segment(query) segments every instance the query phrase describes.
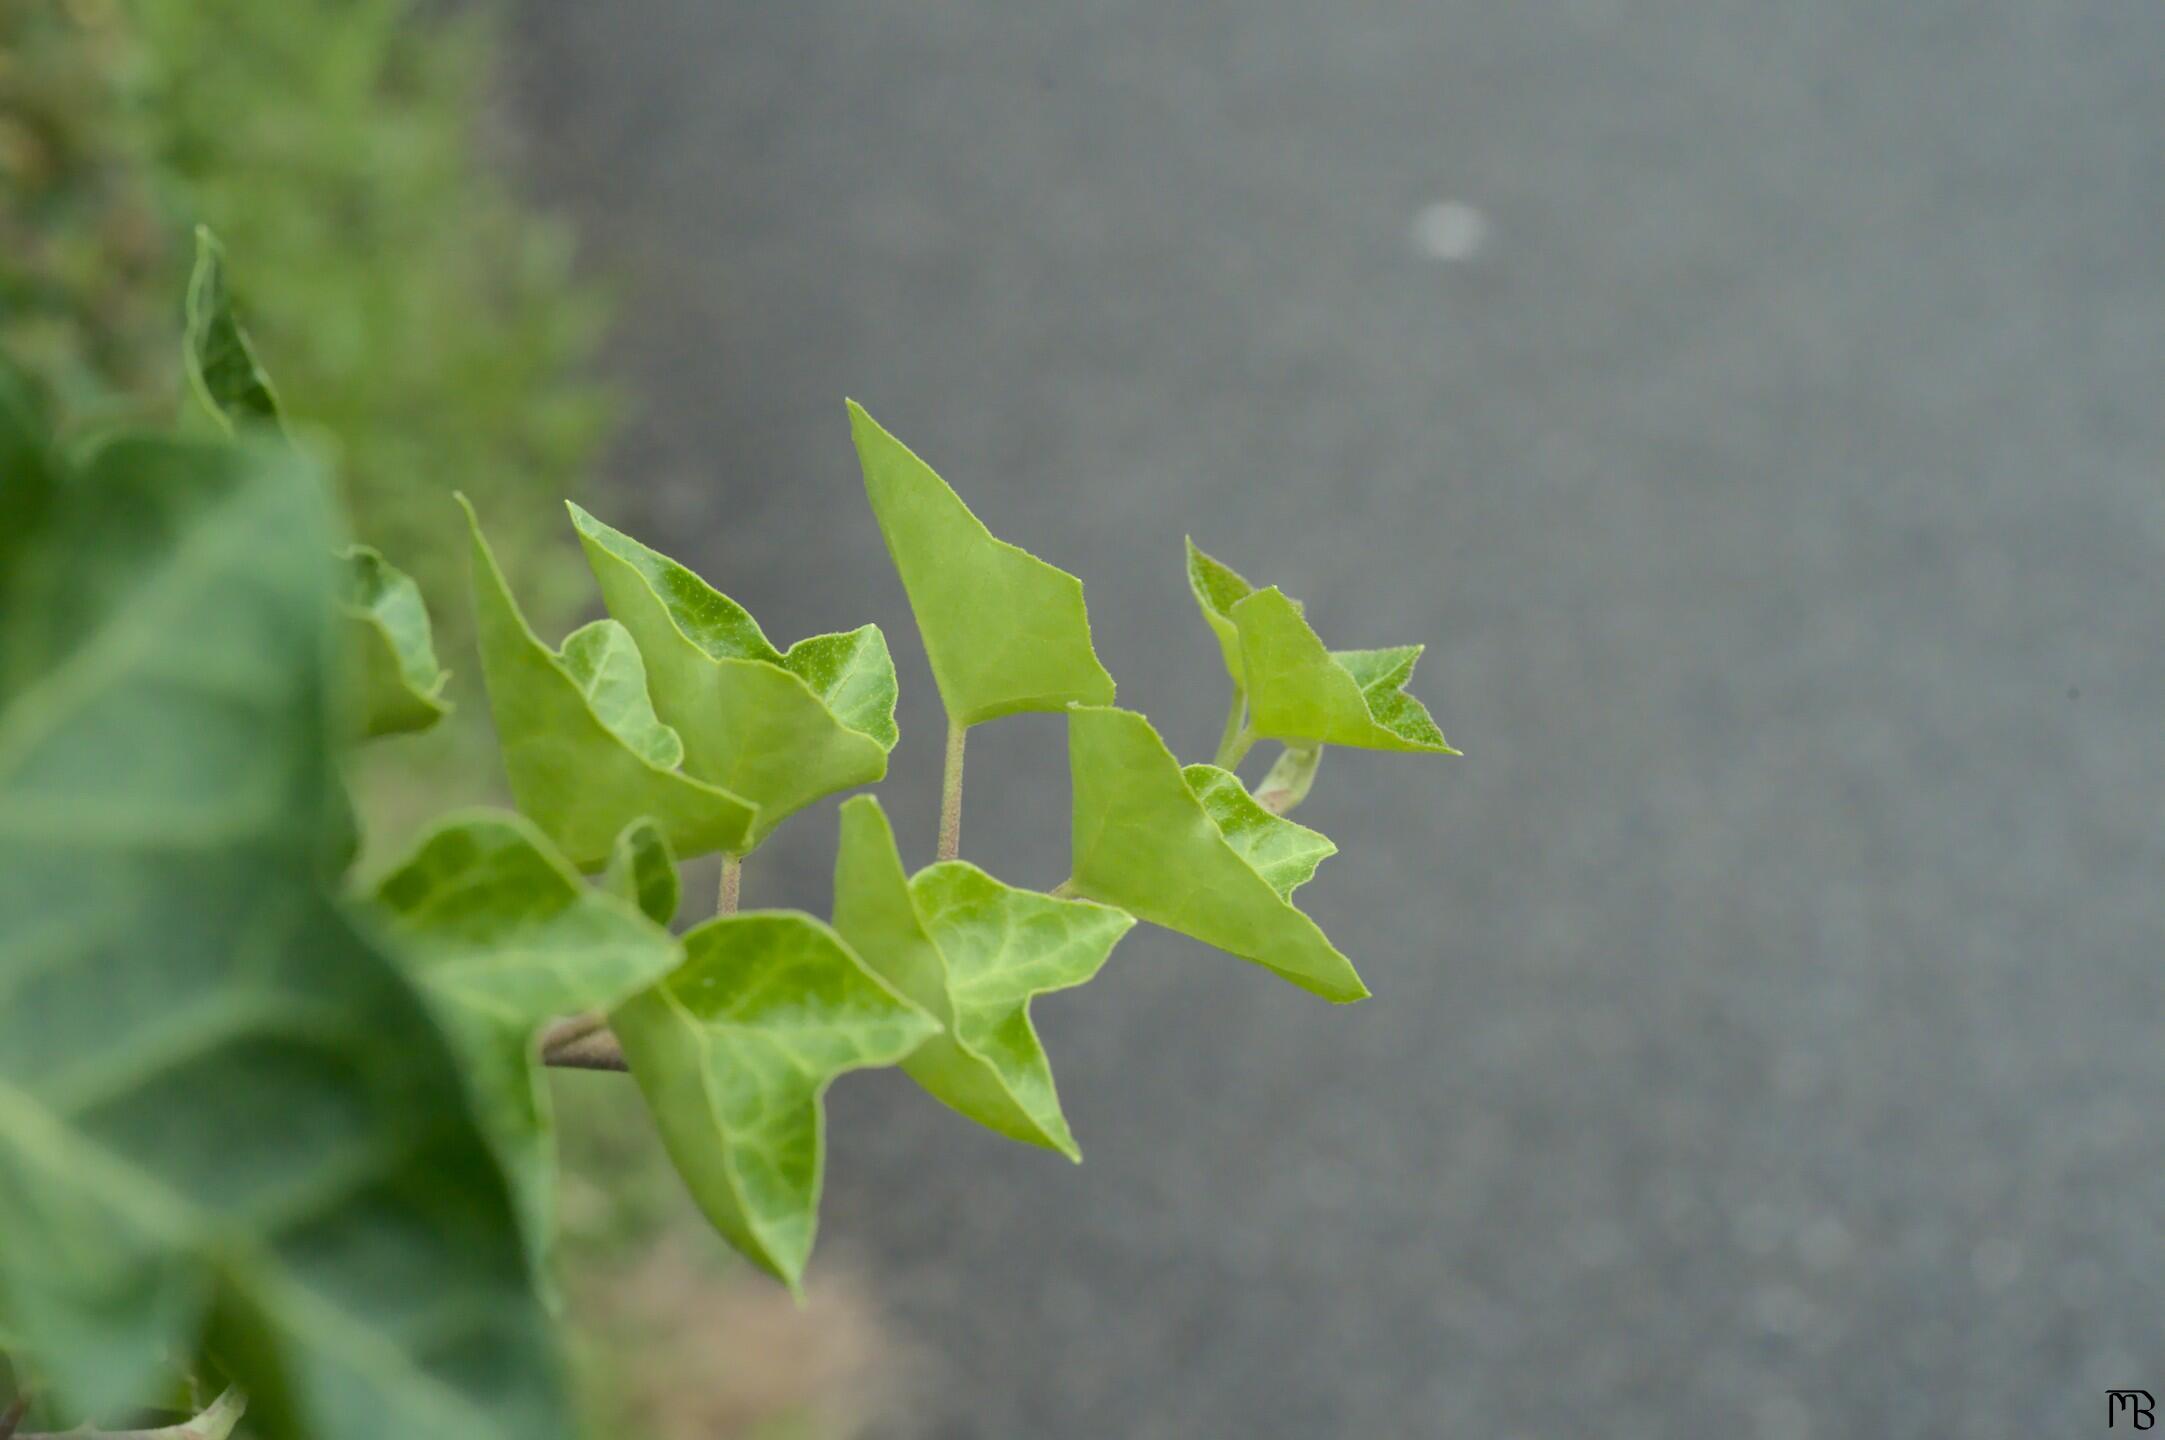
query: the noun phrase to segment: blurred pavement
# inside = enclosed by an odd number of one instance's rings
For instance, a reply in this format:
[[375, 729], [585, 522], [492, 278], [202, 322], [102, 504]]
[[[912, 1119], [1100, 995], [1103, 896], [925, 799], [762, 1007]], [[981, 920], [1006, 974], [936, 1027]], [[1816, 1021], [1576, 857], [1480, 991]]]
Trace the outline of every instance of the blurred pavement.
[[[2097, 1432], [2107, 1386], [2165, 1387], [2165, 243], [2165, 11], [2155, 3], [1981, 3], [1065, 4], [524, 0], [513, 81], [535, 186], [582, 221], [596, 265], [628, 279], [621, 368], [644, 398], [611, 516], [711, 576], [784, 639], [879, 619], [902, 668], [904, 737], [886, 794], [913, 863], [930, 858], [940, 748], [937, 697], [858, 483], [841, 401], [852, 393], [950, 478], [996, 531], [1084, 576], [1105, 661], [1186, 758], [1206, 758], [1223, 710], [1223, 675], [1182, 583], [1180, 536], [1301, 597], [1333, 644], [1429, 643], [1416, 683], [1465, 760], [1331, 754], [1304, 819], [1343, 847], [1303, 896], [1379, 997], [1343, 1011], [1162, 931], [1138, 930], [1091, 989], [1037, 1006], [1085, 1167], [974, 1131], [893, 1075], [848, 1078], [834, 1093], [823, 1254], [869, 1265], [938, 1364], [921, 1433], [981, 1437], [2043, 1437]], [[1022, 717], [972, 736], [964, 853], [1026, 885], [1065, 874], [1065, 743], [1056, 717]], [[748, 867], [746, 902], [826, 906], [832, 808], [819, 808]]]

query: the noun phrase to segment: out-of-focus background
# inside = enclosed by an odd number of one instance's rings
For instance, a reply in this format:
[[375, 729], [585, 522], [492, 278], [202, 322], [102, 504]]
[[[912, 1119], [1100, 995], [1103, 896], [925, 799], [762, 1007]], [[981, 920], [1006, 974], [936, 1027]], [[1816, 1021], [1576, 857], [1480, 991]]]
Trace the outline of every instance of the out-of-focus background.
[[[1303, 816], [1343, 848], [1303, 897], [1378, 994], [1340, 1011], [1176, 936], [1139, 931], [1092, 987], [1038, 1007], [1086, 1166], [1003, 1144], [886, 1073], [837, 1086], [816, 1298], [800, 1313], [720, 1259], [607, 1077], [567, 1080], [575, 1279], [596, 1411], [611, 1438], [718, 1436], [2009, 1436], [2090, 1433], [2108, 1387], [2165, 1383], [2165, 593], [2165, 11], [2154, 3], [1041, 5], [522, 0], [494, 13], [375, 0], [0, 0], [0, 329], [82, 407], [166, 405], [177, 241], [196, 217], [223, 229], [257, 335], [294, 408], [340, 436], [361, 528], [421, 576], [454, 636], [464, 591], [437, 492], [461, 485], [515, 541], [523, 588], [565, 621], [593, 602], [541, 519], [566, 490], [695, 566], [785, 638], [880, 620], [905, 684], [890, 801], [912, 862], [929, 858], [939, 755], [937, 697], [857, 482], [840, 400], [854, 394], [949, 477], [996, 530], [1084, 576], [1105, 660], [1187, 759], [1206, 755], [1224, 704], [1214, 647], [1185, 594], [1180, 536], [1299, 596], [1333, 644], [1428, 643], [1416, 683], [1464, 760], [1331, 754]], [[1065, 756], [1057, 717], [1018, 717], [973, 734], [964, 851], [1024, 885], [1065, 874]], [[834, 839], [822, 806], [755, 858], [746, 903], [825, 906]], [[397, 751], [371, 798], [381, 816], [493, 778], [457, 734]]]

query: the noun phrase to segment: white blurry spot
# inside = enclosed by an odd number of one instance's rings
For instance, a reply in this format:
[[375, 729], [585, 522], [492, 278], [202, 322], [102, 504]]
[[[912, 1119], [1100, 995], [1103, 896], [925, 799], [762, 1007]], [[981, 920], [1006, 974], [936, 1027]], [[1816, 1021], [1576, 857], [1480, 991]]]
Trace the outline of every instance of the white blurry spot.
[[1489, 226], [1486, 216], [1478, 209], [1462, 202], [1442, 201], [1423, 207], [1414, 218], [1410, 233], [1415, 252], [1428, 259], [1449, 262], [1470, 260], [1483, 248], [1488, 237]]

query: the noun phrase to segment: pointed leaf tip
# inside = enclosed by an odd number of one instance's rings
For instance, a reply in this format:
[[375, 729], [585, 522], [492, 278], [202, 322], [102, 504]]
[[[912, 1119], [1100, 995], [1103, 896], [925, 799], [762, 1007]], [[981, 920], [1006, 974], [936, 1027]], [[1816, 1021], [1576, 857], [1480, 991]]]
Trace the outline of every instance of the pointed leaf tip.
[[852, 400], [847, 408], [870, 503], [908, 596], [949, 719], [962, 727], [1023, 711], [1058, 710], [1070, 703], [1110, 704], [1115, 694], [1114, 681], [1094, 653], [1081, 580], [993, 535], [935, 471]]

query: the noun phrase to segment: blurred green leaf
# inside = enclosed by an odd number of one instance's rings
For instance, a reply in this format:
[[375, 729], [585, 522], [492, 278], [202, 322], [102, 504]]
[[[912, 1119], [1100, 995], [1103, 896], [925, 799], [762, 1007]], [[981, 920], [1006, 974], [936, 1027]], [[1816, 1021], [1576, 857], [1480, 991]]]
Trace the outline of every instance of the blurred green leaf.
[[757, 804], [760, 813], [745, 847], [750, 848], [795, 811], [829, 793], [881, 779], [895, 740], [895, 672], [878, 626], [802, 640], [785, 654], [773, 646], [750, 615], [686, 568], [571, 505], [573, 521], [612, 615], [628, 630], [645, 662], [656, 710], [683, 738], [685, 772]]
[[546, 1255], [553, 1231], [555, 1155], [550, 1107], [535, 1044], [536, 1032], [551, 1019], [616, 1005], [666, 974], [681, 958], [681, 948], [667, 932], [619, 898], [588, 887], [553, 851], [532, 824], [514, 814], [479, 814], [442, 820], [376, 888], [375, 898], [425, 988], [439, 1003], [447, 1025], [466, 1046], [482, 1116], [512, 1179], [536, 1260]]
[[269, 1440], [519, 1440], [566, 1436], [565, 1400], [500, 1171], [468, 1108], [453, 1050], [398, 967], [319, 889], [319, 847], [330, 799], [327, 662], [334, 601], [321, 477], [291, 448], [119, 439], [58, 488], [49, 514], [0, 577], [0, 1071], [0, 1314], [59, 1392], [88, 1413], [143, 1389], [170, 1357], [210, 1343], [251, 1397], [251, 1427]]
[[627, 826], [615, 840], [602, 882], [607, 891], [632, 904], [657, 924], [668, 925], [674, 918], [680, 903], [680, 878], [665, 836], [652, 821], [643, 817]]
[[945, 481], [852, 400], [848, 408], [867, 493], [908, 596], [951, 724], [965, 727], [1012, 713], [1061, 709], [1069, 703], [1111, 704], [1116, 685], [1093, 651], [1081, 580], [992, 535]]
[[672, 1159], [704, 1213], [731, 1244], [796, 1291], [812, 1246], [824, 1166], [823, 1093], [835, 1077], [850, 1070], [897, 1064], [939, 1028], [935, 1021], [876, 977], [830, 927], [806, 914], [775, 911], [720, 917], [683, 936], [687, 960], [671, 977], [619, 1008], [610, 1019]]
[[640, 656], [613, 622], [597, 622], [574, 635], [562, 654], [550, 651], [526, 624], [469, 505], [465, 506], [472, 539], [476, 626], [483, 671], [512, 792], [520, 808], [582, 870], [606, 864], [618, 833], [639, 817], [653, 817], [679, 856], [744, 849], [757, 809], [741, 798], [670, 768], [667, 757], [680, 753], [632, 678]]
[[1350, 964], [1288, 897], [1331, 849], [1323, 836], [1265, 812], [1242, 792], [1233, 796], [1238, 779], [1209, 765], [1182, 768], [1145, 717], [1130, 711], [1076, 706], [1069, 711], [1073, 814], [1074, 886], [1079, 892], [1262, 965], [1295, 984], [1336, 1003], [1365, 998], [1369, 993]]
[[1005, 1136], [1082, 1158], [1058, 1103], [1050, 1065], [1030, 1019], [1033, 997], [1090, 981], [1135, 920], [1118, 909], [1011, 888], [964, 861], [941, 862], [906, 880], [891, 828], [875, 797], [859, 796], [844, 803], [835, 888], [835, 928], [867, 964], [946, 1027], [902, 1062], [903, 1070], [943, 1104]]
[[238, 424], [259, 422], [280, 423], [281, 413], [273, 387], [236, 315], [225, 270], [223, 246], [206, 226], [197, 225], [195, 265], [186, 291], [184, 359], [190, 385], [204, 409], [229, 432]]
[[416, 583], [367, 546], [350, 546], [342, 553], [349, 572], [343, 610], [350, 623], [346, 628], [360, 649], [360, 699], [365, 734], [372, 737], [427, 730], [450, 712], [450, 704], [440, 697], [448, 679], [435, 654], [428, 613]]

